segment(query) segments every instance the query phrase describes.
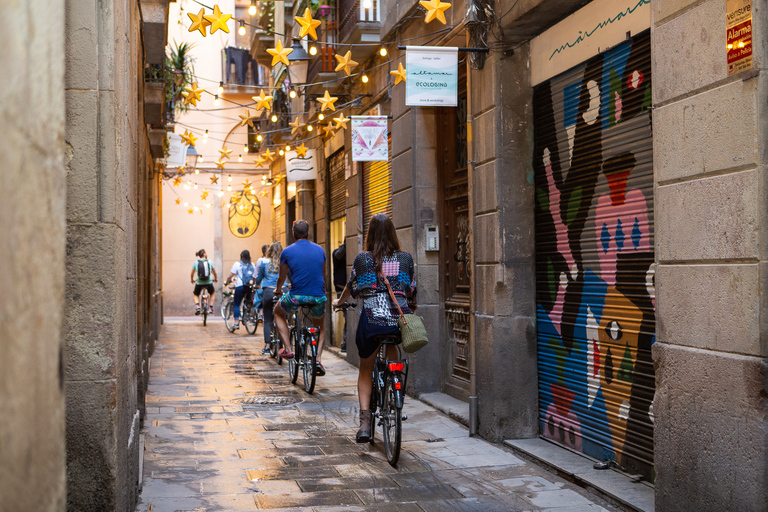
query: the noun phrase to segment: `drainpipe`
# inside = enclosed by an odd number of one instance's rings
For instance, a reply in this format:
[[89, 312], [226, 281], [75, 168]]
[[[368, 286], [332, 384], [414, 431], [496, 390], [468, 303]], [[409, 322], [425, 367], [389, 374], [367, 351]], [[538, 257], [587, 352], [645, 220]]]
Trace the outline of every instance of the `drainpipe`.
[[[469, 434], [472, 438], [478, 434], [478, 407], [476, 361], [477, 352], [475, 330], [476, 296], [475, 283], [475, 263], [474, 210], [474, 172], [475, 168], [473, 142], [472, 70], [470, 66], [469, 57], [466, 61], [467, 71], [466, 75], [467, 89], [467, 161], [468, 195], [468, 227], [470, 244], [469, 259], [470, 301], [469, 324], [469, 360], [470, 380], [469, 413]], [[469, 48], [469, 32], [466, 32], [466, 44]]]

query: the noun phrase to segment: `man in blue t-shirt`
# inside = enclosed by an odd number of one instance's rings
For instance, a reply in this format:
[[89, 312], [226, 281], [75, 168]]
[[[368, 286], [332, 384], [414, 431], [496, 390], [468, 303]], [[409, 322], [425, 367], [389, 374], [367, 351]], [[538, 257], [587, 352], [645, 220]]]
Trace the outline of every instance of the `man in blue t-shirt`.
[[[286, 319], [286, 312], [298, 311], [300, 304], [312, 304], [311, 315], [315, 326], [319, 328], [317, 356], [317, 376], [325, 376], [325, 370], [320, 361], [325, 339], [324, 319], [326, 296], [326, 255], [322, 247], [308, 240], [309, 226], [305, 220], [298, 220], [293, 223], [292, 230], [296, 242], [283, 250], [280, 257], [280, 271], [274, 294], [276, 298], [280, 297], [274, 309], [276, 327], [285, 347], [282, 351], [282, 356], [287, 358], [294, 357], [289, 351], [289, 330]], [[282, 286], [290, 272], [291, 288], [289, 293], [282, 294]]]

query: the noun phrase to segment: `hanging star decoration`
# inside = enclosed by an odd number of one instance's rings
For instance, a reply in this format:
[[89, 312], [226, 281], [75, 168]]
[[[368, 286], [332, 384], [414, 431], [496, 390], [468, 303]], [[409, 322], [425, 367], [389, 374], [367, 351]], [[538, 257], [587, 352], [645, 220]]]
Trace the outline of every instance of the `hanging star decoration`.
[[201, 199], [204, 200], [208, 198], [209, 192], [206, 188], [201, 195]]
[[304, 157], [306, 157], [306, 153], [308, 149], [304, 144], [303, 142], [300, 147], [296, 148], [297, 156]]
[[266, 197], [268, 195], [268, 191], [265, 189], [266, 190], [262, 190], [259, 195], [261, 197]]
[[210, 177], [211, 183], [212, 184], [218, 184], [218, 176], [214, 176], [216, 175]]
[[265, 95], [263, 89], [260, 92], [259, 96], [253, 96], [252, 98], [256, 103], [256, 110], [262, 109], [271, 110], [271, 105], [270, 103], [274, 97], [270, 95]]
[[224, 158], [228, 159], [232, 158], [230, 156], [232, 152], [233, 151], [226, 148], [228, 147], [224, 146], [223, 147], [223, 148], [218, 150], [220, 153], [220, 159], [223, 160]]
[[213, 10], [213, 14], [205, 15], [204, 18], [211, 24], [210, 29], [211, 35], [217, 31], [217, 30], [221, 30], [229, 34], [229, 30], [226, 23], [232, 16], [231, 14], [223, 14], [217, 5], [215, 5]]
[[343, 113], [340, 113], [342, 114], [338, 117], [333, 118], [333, 120], [336, 124], [335, 128], [338, 129], [346, 129], [347, 126], [346, 126], [350, 119], [345, 117]]
[[357, 66], [359, 62], [353, 61], [351, 55], [351, 51], [347, 51], [347, 53], [343, 57], [337, 54], [335, 57], [338, 62], [338, 64], [335, 69], [336, 73], [337, 72], [343, 69], [347, 76], [351, 76], [351, 69]]
[[285, 48], [280, 40], [278, 38], [275, 48], [270, 48], [265, 51], [274, 57], [272, 59], [271, 66], [273, 66], [279, 62], [283, 62], [285, 66], [289, 66], [289, 62], [286, 56], [293, 52], [293, 48]]
[[191, 86], [187, 86], [183, 92], [182, 90], [182, 95], [184, 99], [184, 104], [187, 105], [191, 103], [193, 106], [197, 106], [197, 101], [201, 101], [201, 94], [206, 90], [203, 88], [198, 88], [197, 82], [193, 82]]
[[188, 30], [189, 32], [193, 32], [197, 30], [201, 33], [203, 37], [206, 37], [206, 28], [212, 24], [204, 17], [205, 9], [201, 8], [198, 14], [188, 13], [188, 15], [192, 22]]
[[265, 160], [268, 159], [269, 159], [270, 162], [274, 160], [275, 156], [274, 157], [274, 153], [270, 152], [269, 148], [267, 148], [263, 156], [264, 156]]
[[422, 0], [418, 3], [427, 11], [425, 23], [429, 23], [435, 19], [438, 19], [441, 23], [446, 24], [446, 19], [444, 13], [444, 11], [451, 7], [450, 3], [443, 2], [439, 0]]
[[186, 130], [185, 129], [185, 133], [181, 135], [182, 141], [193, 147], [195, 146], [195, 142], [198, 138], [199, 137], [195, 137], [193, 133]]
[[327, 136], [332, 136], [334, 132], [334, 130], [330, 123], [327, 124], [322, 127], [325, 133], [324, 135]]
[[243, 185], [243, 190], [244, 192], [248, 190], [250, 188], [252, 188], [252, 184], [247, 178], [244, 183], [243, 181], [242, 187]]
[[217, 169], [223, 170], [226, 163], [226, 161], [222, 160], [220, 160], [215, 162], [217, 167]]
[[339, 99], [336, 97], [331, 97], [328, 90], [326, 90], [324, 96], [320, 98], [316, 98], [318, 102], [322, 103], [321, 112], [328, 108], [329, 108], [333, 111], [337, 110], [336, 109], [333, 103]]
[[261, 167], [264, 163], [265, 159], [263, 156], [259, 155], [258, 157], [254, 158], [254, 162], [257, 167]]
[[173, 184], [175, 186], [180, 186], [182, 181], [181, 177], [178, 176], [174, 179]]
[[193, 208], [190, 207], [188, 210], [189, 215], [190, 214], [193, 214], [194, 211]]
[[304, 37], [308, 34], [311, 35], [314, 40], [318, 39], [316, 31], [316, 28], [321, 25], [322, 21], [313, 19], [310, 8], [306, 8], [305, 12], [303, 17], [294, 16], [294, 18], [302, 27], [300, 31], [300, 37]]
[[[249, 111], [250, 110], [246, 109], [244, 114], [239, 114], [238, 116], [241, 120], [240, 126], [245, 126], [246, 124], [252, 127], [253, 128], [254, 127], [253, 120], [253, 116], [251, 116]], [[255, 99], [256, 101], [256, 97], [252, 97]]]
[[401, 62], [400, 64], [399, 62], [397, 71], [390, 71], [389, 74], [395, 77], [395, 86], [401, 82], [406, 82], [406, 71]]
[[175, 202], [178, 206], [180, 203], [180, 198], [176, 198]]
[[301, 129], [301, 125], [300, 120], [297, 116], [296, 121], [288, 123], [292, 128], [291, 133], [292, 134], [294, 134]]

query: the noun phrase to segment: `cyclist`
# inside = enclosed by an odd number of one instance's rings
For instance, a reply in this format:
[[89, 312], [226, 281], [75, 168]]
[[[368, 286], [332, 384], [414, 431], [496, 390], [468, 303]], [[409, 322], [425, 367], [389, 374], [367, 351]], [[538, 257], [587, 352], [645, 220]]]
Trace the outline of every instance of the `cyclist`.
[[[296, 242], [285, 248], [280, 255], [280, 270], [274, 295], [280, 298], [274, 308], [275, 322], [284, 347], [289, 346], [289, 331], [286, 319], [286, 313], [299, 310], [301, 305], [312, 304], [310, 313], [315, 327], [319, 328], [317, 355], [317, 376], [324, 376], [326, 372], [321, 362], [325, 338], [324, 318], [326, 297], [325, 293], [326, 273], [326, 255], [322, 247], [308, 240], [309, 226], [305, 220], [298, 220], [293, 223], [292, 230]], [[289, 273], [291, 277], [291, 291], [283, 294], [282, 287]], [[280, 351], [283, 358], [290, 358], [294, 356], [284, 348]]]
[[[355, 440], [360, 443], [368, 442], [371, 434], [371, 417], [370, 404], [372, 388], [372, 371], [379, 345], [374, 337], [399, 334], [397, 306], [390, 300], [388, 290], [381, 277], [382, 273], [386, 276], [404, 314], [409, 314], [416, 310], [416, 293], [415, 270], [412, 256], [406, 252], [400, 251], [400, 244], [392, 221], [385, 214], [377, 214], [370, 221], [364, 247], [366, 251], [358, 254], [355, 259], [350, 277], [339, 298], [333, 301], [333, 306], [337, 307], [351, 295], [356, 298], [362, 294], [363, 300], [363, 312], [359, 321], [355, 339], [360, 359], [358, 382], [358, 391], [360, 407], [360, 427]], [[387, 345], [387, 355], [388, 359], [398, 359], [396, 345]]]
[[280, 256], [282, 252], [282, 246], [278, 241], [269, 246], [266, 260], [261, 262], [258, 268], [256, 279], [256, 286], [260, 285], [263, 291], [263, 329], [265, 344], [262, 354], [270, 354], [270, 333], [272, 332], [273, 314], [273, 300], [275, 287], [279, 276], [280, 266]]
[[215, 290], [213, 284], [218, 282], [216, 271], [213, 262], [207, 259], [207, 254], [203, 248], [196, 253], [197, 259], [193, 264], [191, 275], [191, 282], [195, 285], [193, 295], [195, 306], [195, 315], [201, 315], [200, 304], [200, 294], [203, 289], [207, 290], [209, 294], [209, 314], [213, 313], [214, 296]]
[[225, 284], [228, 285], [232, 278], [235, 277], [234, 312], [234, 330], [239, 329], [241, 303], [245, 300], [253, 300], [252, 290], [248, 283], [254, 276], [256, 271], [256, 267], [251, 261], [250, 251], [243, 250], [240, 256], [240, 260], [235, 262], [227, 279]]
[[[255, 305], [259, 316], [259, 320], [263, 320], [263, 291], [261, 288], [257, 288], [256, 292]], [[257, 273], [262, 263], [270, 261], [267, 255], [267, 253], [270, 247], [270, 244], [264, 244], [261, 249], [262, 253], [262, 257], [259, 258], [255, 264]]]

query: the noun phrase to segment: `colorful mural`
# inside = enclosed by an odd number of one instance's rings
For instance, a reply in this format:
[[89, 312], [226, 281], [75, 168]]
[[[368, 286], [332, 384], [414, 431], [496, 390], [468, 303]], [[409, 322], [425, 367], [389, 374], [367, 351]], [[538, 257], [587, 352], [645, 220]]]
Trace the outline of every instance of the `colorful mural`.
[[650, 37], [647, 31], [534, 88], [537, 267], [538, 351], [541, 432], [545, 437], [601, 460], [612, 459], [629, 471], [653, 479], [653, 411], [654, 378], [651, 351], [655, 329], [653, 229], [653, 192]]

